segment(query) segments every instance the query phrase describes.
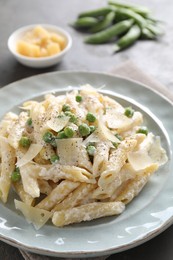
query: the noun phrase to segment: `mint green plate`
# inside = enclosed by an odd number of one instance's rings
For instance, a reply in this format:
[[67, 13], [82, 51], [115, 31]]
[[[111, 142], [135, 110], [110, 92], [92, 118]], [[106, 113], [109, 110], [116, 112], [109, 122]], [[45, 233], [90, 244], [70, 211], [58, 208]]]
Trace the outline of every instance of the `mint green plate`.
[[172, 180], [173, 176], [172, 146], [173, 140], [173, 106], [171, 102], [158, 93], [139, 83], [105, 74], [81, 72], [55, 72], [53, 73], [43, 74], [18, 81], [0, 89], [0, 119], [8, 111], [19, 111], [18, 106], [24, 101], [31, 99], [41, 99], [44, 93], [52, 91], [59, 93], [88, 83], [97, 88], [102, 88], [101, 92], [106, 93], [120, 102], [124, 105], [131, 105], [136, 109], [140, 110], [144, 114], [145, 122], [149, 128], [156, 135], [160, 135], [162, 144], [166, 150], [169, 158], [167, 164], [154, 174], [139, 196], [134, 199], [127, 207], [123, 214], [116, 217], [107, 217], [89, 222], [73, 225], [62, 228], [56, 228], [50, 222], [38, 231], [28, 224], [24, 218], [14, 207], [13, 199], [15, 195], [11, 192], [7, 205], [0, 204], [0, 239], [14, 246], [40, 254], [61, 257], [89, 257], [113, 254], [136, 246], [152, 238], [160, 233], [173, 223], [173, 184]]

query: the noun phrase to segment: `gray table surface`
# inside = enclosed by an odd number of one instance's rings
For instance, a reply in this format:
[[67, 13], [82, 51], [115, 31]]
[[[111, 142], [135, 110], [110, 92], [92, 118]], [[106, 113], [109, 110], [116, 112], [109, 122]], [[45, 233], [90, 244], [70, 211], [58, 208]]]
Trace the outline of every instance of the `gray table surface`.
[[[72, 70], [98, 71], [105, 72], [109, 72], [126, 60], [130, 59], [140, 68], [146, 73], [154, 77], [173, 92], [173, 20], [172, 15], [173, 5], [173, 1], [169, 0], [134, 0], [134, 2], [146, 5], [152, 9], [155, 16], [159, 19], [165, 21], [166, 34], [161, 40], [156, 42], [150, 41], [140, 41], [134, 46], [121, 53], [114, 55], [111, 54], [111, 45], [107, 44], [99, 46], [85, 45], [83, 42], [84, 35], [72, 29], [68, 24], [74, 20], [79, 12], [86, 10], [97, 8], [106, 4], [106, 0], [89, 0], [85, 1], [77, 0], [43, 0], [0, 0], [0, 87], [4, 86], [10, 83], [23, 78], [41, 73], [53, 71]], [[67, 29], [72, 36], [73, 40], [73, 46], [70, 52], [59, 65], [46, 69], [30, 69], [19, 64], [12, 56], [9, 52], [7, 46], [7, 40], [9, 36], [13, 31], [22, 26], [33, 23], [48, 23], [57, 25]], [[155, 238], [142, 245], [124, 252], [114, 255], [109, 259], [125, 260], [150, 259], [169, 260], [173, 259], [173, 226], [172, 226]], [[0, 248], [0, 259], [10, 260], [13, 259], [23, 259], [18, 250], [2, 242]]]

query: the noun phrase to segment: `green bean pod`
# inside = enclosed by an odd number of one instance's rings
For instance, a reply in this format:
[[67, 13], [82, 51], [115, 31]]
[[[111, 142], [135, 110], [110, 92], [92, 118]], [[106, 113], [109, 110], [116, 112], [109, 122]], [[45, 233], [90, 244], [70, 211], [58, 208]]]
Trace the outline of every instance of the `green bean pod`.
[[156, 24], [150, 22], [150, 23], [147, 24], [146, 28], [151, 31], [151, 34], [152, 32], [155, 36], [159, 36], [164, 34], [164, 30]]
[[98, 24], [98, 19], [93, 17], [81, 17], [83, 18], [79, 18], [71, 25], [78, 28], [87, 28], [92, 26]]
[[150, 10], [147, 7], [139, 5], [131, 4], [116, 0], [109, 0], [108, 3], [109, 4], [116, 7], [121, 7], [130, 9], [139, 14], [145, 17], [146, 17], [150, 14]]
[[134, 20], [141, 28], [145, 27], [147, 23], [146, 20], [147, 19], [145, 19], [139, 14], [134, 12], [133, 10], [124, 8], [120, 8], [115, 11], [120, 14], [125, 16], [126, 15], [130, 20], [130, 18]]
[[109, 12], [117, 10], [116, 9], [116, 8], [112, 6], [108, 6], [101, 8], [97, 9], [84, 12], [80, 13], [78, 17], [80, 18], [85, 17], [95, 17], [104, 16], [108, 14]]
[[95, 33], [100, 31], [106, 28], [111, 25], [115, 17], [115, 12], [113, 11], [109, 13], [105, 16], [105, 18], [99, 22], [89, 30], [91, 33]]
[[144, 39], [148, 39], [152, 40], [156, 38], [156, 35], [151, 32], [148, 28], [144, 28], [142, 29], [141, 38]]
[[153, 17], [149, 15], [148, 17], [147, 15], [147, 23], [148, 21], [155, 24], [159, 23], [163, 23], [163, 21], [156, 19]]
[[105, 43], [112, 39], [113, 38], [121, 34], [126, 32], [132, 25], [134, 21], [132, 20], [134, 19], [131, 19], [123, 21], [111, 26], [108, 28], [100, 32], [94, 34], [86, 38], [85, 41], [86, 43], [95, 44]]
[[115, 19], [114, 18], [114, 23], [117, 23], [124, 20], [129, 19], [129, 17], [127, 17], [127, 15], [122, 14], [118, 12], [116, 12]]
[[140, 37], [141, 33], [141, 28], [136, 24], [134, 24], [125, 35], [118, 40], [114, 48], [114, 51], [117, 52], [130, 46], [131, 45]]

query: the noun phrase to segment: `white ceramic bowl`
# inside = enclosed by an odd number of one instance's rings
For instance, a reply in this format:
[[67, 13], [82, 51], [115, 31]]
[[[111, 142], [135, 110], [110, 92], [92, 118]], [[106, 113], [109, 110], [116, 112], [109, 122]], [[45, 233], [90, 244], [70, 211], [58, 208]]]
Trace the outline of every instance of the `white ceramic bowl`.
[[16, 49], [17, 44], [18, 40], [22, 38], [26, 32], [30, 31], [31, 30], [38, 25], [38, 24], [33, 24], [31, 25], [25, 26], [19, 29], [12, 33], [8, 40], [8, 47], [10, 51], [19, 62], [24, 65], [29, 67], [38, 68], [45, 68], [54, 65], [58, 63], [63, 59], [64, 55], [68, 52], [72, 45], [72, 39], [69, 33], [63, 29], [54, 25], [46, 24], [39, 24], [40, 25], [49, 31], [51, 31], [63, 36], [66, 40], [66, 46], [62, 51], [57, 54], [51, 56], [45, 57], [41, 57], [37, 58], [29, 57], [19, 54]]

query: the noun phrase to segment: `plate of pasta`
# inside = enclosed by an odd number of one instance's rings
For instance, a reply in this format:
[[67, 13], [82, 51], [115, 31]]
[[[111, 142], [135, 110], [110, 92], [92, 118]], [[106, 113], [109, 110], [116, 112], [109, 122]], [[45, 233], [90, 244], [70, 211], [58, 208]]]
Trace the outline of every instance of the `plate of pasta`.
[[172, 126], [171, 121], [173, 109], [171, 102], [146, 86], [129, 80], [105, 74], [81, 72], [54, 72], [24, 79], [6, 86], [0, 90], [0, 194], [1, 201], [0, 208], [0, 239], [8, 243], [26, 250], [45, 255], [65, 257], [88, 257], [112, 254], [138, 245], [152, 238], [172, 224], [173, 220], [173, 189], [171, 179]]

